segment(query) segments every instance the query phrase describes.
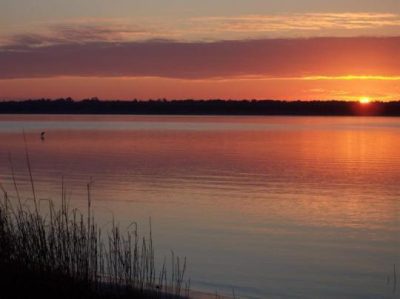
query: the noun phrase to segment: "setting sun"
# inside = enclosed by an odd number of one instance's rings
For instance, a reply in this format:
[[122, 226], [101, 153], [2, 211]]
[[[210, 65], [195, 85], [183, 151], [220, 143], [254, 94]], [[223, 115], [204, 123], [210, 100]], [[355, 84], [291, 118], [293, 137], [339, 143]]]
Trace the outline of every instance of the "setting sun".
[[362, 104], [369, 104], [371, 101], [369, 97], [362, 97], [361, 99], [360, 97], [359, 103]]

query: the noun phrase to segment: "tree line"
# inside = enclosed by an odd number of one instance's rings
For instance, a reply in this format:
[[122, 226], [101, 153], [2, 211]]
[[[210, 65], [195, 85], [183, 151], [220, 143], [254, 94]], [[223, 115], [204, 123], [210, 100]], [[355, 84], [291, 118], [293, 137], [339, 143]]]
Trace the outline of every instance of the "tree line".
[[77, 101], [70, 98], [48, 99], [34, 99], [15, 101], [6, 100], [0, 101], [0, 113], [3, 114], [151, 114], [155, 115], [159, 114], [164, 115], [294, 115], [349, 116], [364, 115], [377, 116], [400, 116], [400, 101], [384, 102], [372, 102], [364, 106], [358, 102], [350, 102], [333, 100], [331, 101], [291, 101], [269, 100], [224, 100], [220, 99], [202, 100], [187, 99], [183, 100], [169, 100], [165, 99], [149, 100], [100, 100], [96, 98], [85, 99]]

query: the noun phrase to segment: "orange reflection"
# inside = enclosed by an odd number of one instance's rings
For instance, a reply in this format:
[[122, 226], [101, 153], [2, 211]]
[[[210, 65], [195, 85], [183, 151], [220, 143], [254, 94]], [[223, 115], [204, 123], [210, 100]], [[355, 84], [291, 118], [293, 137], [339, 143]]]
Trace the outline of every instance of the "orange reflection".
[[[122, 121], [130, 121], [134, 127], [142, 122], [147, 123], [148, 129], [113, 130], [47, 131], [46, 140], [42, 143], [37, 132], [28, 136], [32, 162], [39, 191], [59, 193], [59, 178], [64, 175], [73, 179], [72, 183], [81, 186], [92, 176], [97, 183], [94, 191], [101, 201], [158, 202], [165, 200], [173, 204], [167, 209], [178, 218], [196, 215], [201, 211], [196, 221], [206, 224], [209, 219], [199, 217], [206, 214], [231, 222], [243, 217], [259, 223], [271, 222], [275, 225], [292, 223], [297, 225], [343, 227], [390, 228], [398, 212], [394, 198], [399, 195], [398, 184], [400, 177], [400, 155], [398, 149], [400, 145], [399, 122], [396, 118], [282, 117], [105, 117], [114, 125]], [[17, 170], [22, 176], [24, 172], [24, 152], [21, 134], [3, 133], [0, 140], [2, 173], [7, 173], [7, 153], [11, 152], [15, 157]], [[96, 120], [101, 126], [102, 118], [88, 117], [91, 121]], [[152, 215], [160, 215], [156, 204]], [[75, 121], [87, 118], [74, 116]], [[166, 129], [173, 125], [178, 127]]]

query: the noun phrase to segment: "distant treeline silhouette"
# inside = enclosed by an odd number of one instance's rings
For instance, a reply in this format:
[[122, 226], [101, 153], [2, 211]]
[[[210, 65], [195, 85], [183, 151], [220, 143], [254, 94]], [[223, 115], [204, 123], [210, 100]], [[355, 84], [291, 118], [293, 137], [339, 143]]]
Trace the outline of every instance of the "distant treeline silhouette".
[[96, 98], [87, 99], [76, 101], [70, 98], [63, 98], [59, 99], [41, 99], [17, 101], [0, 101], [0, 113], [5, 114], [153, 114], [176, 115], [322, 115], [355, 116], [360, 115], [383, 116], [400, 116], [400, 101], [384, 102], [372, 102], [368, 104], [360, 104], [359, 102], [331, 101], [289, 101], [267, 100], [222, 100], [218, 99], [208, 100], [194, 100], [190, 99], [182, 100], [168, 100], [164, 99], [143, 101], [139, 100], [121, 101], [123, 100], [100, 100]]

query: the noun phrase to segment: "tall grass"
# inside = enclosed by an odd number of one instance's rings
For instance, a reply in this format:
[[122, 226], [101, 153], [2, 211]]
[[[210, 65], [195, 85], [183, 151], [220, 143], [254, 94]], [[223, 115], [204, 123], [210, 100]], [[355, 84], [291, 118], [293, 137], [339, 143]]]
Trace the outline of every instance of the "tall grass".
[[136, 223], [132, 223], [128, 229], [123, 231], [112, 220], [112, 227], [105, 234], [96, 222], [92, 210], [91, 184], [87, 184], [87, 209], [84, 213], [71, 208], [66, 198], [66, 190], [62, 180], [61, 203], [56, 207], [53, 201], [41, 201], [37, 199], [30, 166], [28, 151], [26, 151], [33, 198], [28, 201], [23, 201], [15, 180], [13, 168], [12, 175], [16, 197], [11, 200], [8, 192], [0, 185], [1, 192], [0, 207], [0, 264], [10, 266], [18, 265], [28, 272], [43, 275], [58, 275], [86, 285], [91, 291], [99, 293], [106, 292], [113, 294], [131, 293], [140, 294], [144, 297], [161, 298], [189, 297], [189, 287], [190, 281], [185, 281], [186, 259], [182, 260], [171, 252], [171, 265], [167, 266], [166, 258], [160, 270], [156, 269], [153, 243], [150, 220], [150, 232], [148, 236], [140, 237]]

